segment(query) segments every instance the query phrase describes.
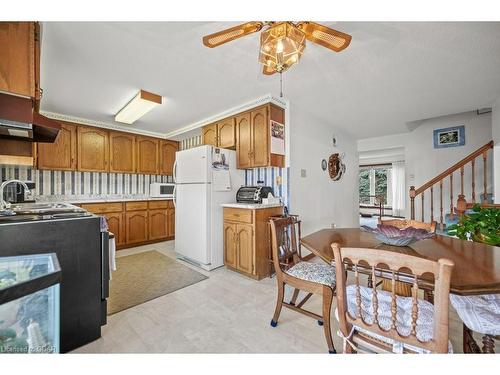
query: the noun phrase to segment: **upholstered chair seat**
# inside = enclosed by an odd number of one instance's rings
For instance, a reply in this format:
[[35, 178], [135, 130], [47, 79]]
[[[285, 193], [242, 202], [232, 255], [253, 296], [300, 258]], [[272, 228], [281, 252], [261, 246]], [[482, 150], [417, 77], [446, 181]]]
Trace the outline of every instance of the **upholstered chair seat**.
[[323, 264], [307, 262], [303, 261], [295, 265], [289, 269], [284, 272], [289, 275], [297, 278], [303, 280], [322, 284], [335, 288], [335, 268], [327, 264]]
[[485, 294], [487, 295], [468, 296], [450, 295], [450, 300], [452, 305], [457, 312], [460, 318], [470, 330], [486, 335], [496, 336], [500, 335], [500, 294]]

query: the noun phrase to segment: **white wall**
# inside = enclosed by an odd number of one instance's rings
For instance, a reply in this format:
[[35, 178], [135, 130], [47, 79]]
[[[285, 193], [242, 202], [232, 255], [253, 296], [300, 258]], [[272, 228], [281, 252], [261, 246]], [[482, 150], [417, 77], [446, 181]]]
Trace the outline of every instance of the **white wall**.
[[[354, 227], [359, 226], [358, 185], [358, 165], [357, 144], [355, 140], [337, 129], [334, 122], [330, 123], [325, 123], [318, 120], [291, 101], [290, 116], [293, 123], [291, 134], [291, 142], [290, 193], [291, 213], [300, 215], [302, 222], [302, 234], [306, 235], [314, 231], [324, 228], [330, 228], [333, 222], [338, 227]], [[346, 173], [340, 181], [333, 181], [329, 178], [328, 171], [323, 171], [320, 164], [323, 159], [328, 160], [331, 153], [345, 153]], [[335, 133], [337, 140], [337, 148], [333, 147], [331, 139]], [[305, 169], [307, 177], [301, 177], [301, 169]]]
[[494, 173], [494, 189], [495, 203], [500, 204], [500, 96], [494, 104], [492, 110], [492, 133], [493, 139], [495, 143], [494, 152], [494, 166], [496, 166]]
[[[423, 121], [421, 125], [411, 132], [383, 137], [363, 139], [358, 141], [358, 150], [360, 154], [370, 152], [404, 147], [404, 151], [406, 167], [406, 191], [413, 185], [417, 188], [442, 172], [492, 139], [492, 121], [491, 114], [477, 115], [475, 111], [452, 115], [444, 116]], [[465, 125], [465, 145], [458, 147], [434, 149], [433, 142], [433, 130], [442, 128]], [[476, 198], [478, 199], [483, 190], [482, 173], [482, 161], [476, 163]], [[443, 186], [444, 204], [444, 211], [448, 213], [450, 204], [449, 181], [445, 181]], [[456, 173], [454, 177], [454, 202], [456, 200], [459, 189], [460, 174]], [[436, 204], [439, 191], [437, 185], [434, 194], [434, 218], [439, 212], [439, 204]], [[471, 180], [470, 169], [465, 169], [464, 180]], [[493, 191], [491, 175], [488, 181], [488, 191]], [[417, 203], [417, 218], [420, 220], [419, 199]], [[409, 200], [406, 208], [407, 212], [406, 216], [409, 217]], [[465, 188], [465, 194], [470, 190], [470, 183]], [[429, 200], [428, 193], [425, 201]]]

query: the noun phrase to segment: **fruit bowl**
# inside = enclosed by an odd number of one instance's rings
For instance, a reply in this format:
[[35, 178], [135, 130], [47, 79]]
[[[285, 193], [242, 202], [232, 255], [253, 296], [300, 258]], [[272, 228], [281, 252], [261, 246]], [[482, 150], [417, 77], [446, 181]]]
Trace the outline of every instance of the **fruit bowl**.
[[376, 228], [366, 226], [362, 226], [363, 229], [369, 232], [374, 234], [377, 239], [383, 243], [394, 246], [408, 246], [413, 243], [419, 240], [426, 239], [434, 236], [434, 233], [426, 231], [425, 229], [418, 229], [413, 227], [409, 227], [402, 229], [389, 225], [384, 225], [378, 224]]

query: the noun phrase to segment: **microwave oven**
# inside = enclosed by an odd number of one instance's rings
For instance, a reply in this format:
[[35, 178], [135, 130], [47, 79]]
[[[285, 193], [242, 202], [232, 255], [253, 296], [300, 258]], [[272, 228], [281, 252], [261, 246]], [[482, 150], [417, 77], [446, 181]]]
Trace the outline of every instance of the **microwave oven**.
[[174, 183], [151, 183], [150, 186], [150, 196], [154, 198], [172, 198], [174, 197], [174, 193], [175, 185]]

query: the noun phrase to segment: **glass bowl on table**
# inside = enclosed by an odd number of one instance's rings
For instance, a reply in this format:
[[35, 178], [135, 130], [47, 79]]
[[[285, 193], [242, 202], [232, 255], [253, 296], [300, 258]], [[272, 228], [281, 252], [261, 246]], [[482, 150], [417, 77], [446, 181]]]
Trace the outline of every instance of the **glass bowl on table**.
[[378, 224], [376, 228], [367, 226], [362, 226], [361, 228], [368, 232], [373, 233], [378, 240], [385, 244], [396, 246], [408, 246], [414, 242], [433, 237], [434, 233], [426, 231], [425, 229], [418, 229], [413, 227], [409, 227], [402, 229], [396, 227], [391, 225]]

